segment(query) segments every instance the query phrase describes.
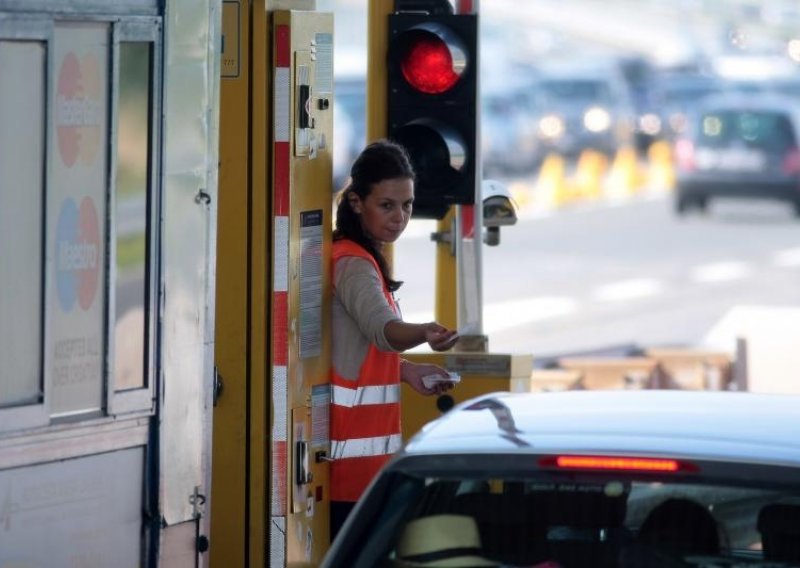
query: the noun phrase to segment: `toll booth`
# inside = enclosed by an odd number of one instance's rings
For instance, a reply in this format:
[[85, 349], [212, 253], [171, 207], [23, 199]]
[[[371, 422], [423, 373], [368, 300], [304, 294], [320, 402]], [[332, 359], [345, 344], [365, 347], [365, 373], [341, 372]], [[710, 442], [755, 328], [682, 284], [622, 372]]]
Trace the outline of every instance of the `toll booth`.
[[318, 566], [329, 545], [328, 496], [329, 410], [330, 335], [329, 331], [332, 192], [333, 89], [333, 15], [314, 11], [310, 2], [292, 3], [310, 10], [273, 10], [274, 3], [227, 1], [223, 3], [223, 38], [221, 102], [219, 244], [216, 360], [219, 378], [214, 417], [213, 501], [211, 563], [217, 566]]
[[0, 0], [0, 287], [0, 566], [150, 566], [193, 567], [206, 565], [210, 471], [213, 347], [218, 85], [218, 3], [213, 1], [165, 0], [39, 2]]

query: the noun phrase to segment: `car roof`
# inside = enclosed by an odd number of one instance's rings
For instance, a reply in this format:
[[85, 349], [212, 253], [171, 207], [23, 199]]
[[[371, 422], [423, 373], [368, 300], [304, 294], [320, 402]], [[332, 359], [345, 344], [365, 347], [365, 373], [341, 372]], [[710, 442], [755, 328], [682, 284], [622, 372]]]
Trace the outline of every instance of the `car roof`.
[[668, 391], [574, 391], [520, 394], [496, 393], [462, 403], [437, 420], [429, 424], [406, 445], [400, 456], [451, 453], [597, 453], [643, 455], [665, 455], [688, 458], [800, 466], [800, 396], [772, 395], [736, 392]]

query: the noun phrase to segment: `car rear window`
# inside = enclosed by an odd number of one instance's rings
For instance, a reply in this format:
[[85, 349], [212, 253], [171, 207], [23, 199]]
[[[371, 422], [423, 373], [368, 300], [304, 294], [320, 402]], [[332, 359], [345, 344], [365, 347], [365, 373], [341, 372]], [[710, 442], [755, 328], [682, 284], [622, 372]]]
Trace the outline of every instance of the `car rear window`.
[[588, 477], [571, 475], [562, 479], [505, 478], [461, 479], [399, 475], [382, 508], [385, 517], [369, 524], [371, 533], [362, 540], [384, 546], [364, 551], [354, 566], [536, 566], [551, 568], [581, 566], [637, 567], [662, 566], [800, 566], [800, 491], [756, 486], [744, 487], [726, 483], [685, 483], [656, 480], [629, 479], [624, 476]]
[[711, 147], [725, 147], [733, 145], [742, 145], [752, 148], [781, 151], [797, 146], [796, 134], [789, 117], [785, 114], [777, 112], [763, 112], [719, 111], [706, 113], [700, 117], [698, 127], [698, 140], [701, 145]]

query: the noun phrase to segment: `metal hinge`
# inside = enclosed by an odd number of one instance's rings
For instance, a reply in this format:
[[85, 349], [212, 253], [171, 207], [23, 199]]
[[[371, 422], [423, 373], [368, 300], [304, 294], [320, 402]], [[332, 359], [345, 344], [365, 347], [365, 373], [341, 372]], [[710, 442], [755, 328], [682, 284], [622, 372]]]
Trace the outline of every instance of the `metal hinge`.
[[214, 368], [213, 395], [213, 406], [216, 406], [218, 401], [222, 394], [224, 389], [224, 383], [223, 379], [216, 366]]

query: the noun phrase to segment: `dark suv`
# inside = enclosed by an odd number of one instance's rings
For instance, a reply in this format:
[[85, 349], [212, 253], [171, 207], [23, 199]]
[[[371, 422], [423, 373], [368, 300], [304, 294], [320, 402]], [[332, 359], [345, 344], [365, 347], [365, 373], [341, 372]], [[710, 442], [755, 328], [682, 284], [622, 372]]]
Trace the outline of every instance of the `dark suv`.
[[675, 144], [677, 175], [676, 210], [680, 215], [692, 208], [704, 210], [710, 198], [716, 196], [777, 199], [787, 201], [793, 205], [796, 214], [800, 216], [800, 107], [793, 100], [764, 94], [757, 96], [743, 94], [715, 96], [704, 100], [690, 119], [689, 129]]

